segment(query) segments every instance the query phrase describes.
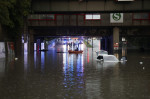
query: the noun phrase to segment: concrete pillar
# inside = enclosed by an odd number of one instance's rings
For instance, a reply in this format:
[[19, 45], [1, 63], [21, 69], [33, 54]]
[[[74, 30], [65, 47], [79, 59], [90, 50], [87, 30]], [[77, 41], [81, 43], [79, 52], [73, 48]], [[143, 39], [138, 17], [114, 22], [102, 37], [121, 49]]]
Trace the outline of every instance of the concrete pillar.
[[45, 40], [45, 49], [48, 50], [48, 40]]
[[37, 42], [37, 49], [36, 47], [38, 53], [40, 49], [41, 51], [41, 39], [37, 39], [36, 44]]
[[93, 49], [93, 36], [92, 38], [92, 51]]
[[2, 28], [1, 23], [0, 25], [0, 41], [4, 40], [3, 39]]
[[101, 50], [101, 39], [100, 37], [99, 44], [99, 50]]
[[45, 38], [44, 39], [44, 50], [47, 50], [47, 44]]
[[[117, 46], [118, 44], [118, 49], [119, 47], [119, 29], [120, 28], [117, 27], [113, 28], [113, 45], [116, 46]], [[117, 44], [117, 45], [116, 45], [116, 44]]]
[[15, 55], [16, 57], [20, 57], [22, 54], [22, 42], [21, 35], [20, 33], [17, 39], [16, 38], [15, 47]]
[[34, 37], [33, 33], [34, 35], [34, 30], [29, 30], [29, 38], [28, 47], [28, 51], [29, 53], [33, 53], [34, 51]]
[[105, 37], [105, 50], [107, 50], [107, 45], [108, 47], [107, 43], [108, 45], [107, 41], [107, 37]]

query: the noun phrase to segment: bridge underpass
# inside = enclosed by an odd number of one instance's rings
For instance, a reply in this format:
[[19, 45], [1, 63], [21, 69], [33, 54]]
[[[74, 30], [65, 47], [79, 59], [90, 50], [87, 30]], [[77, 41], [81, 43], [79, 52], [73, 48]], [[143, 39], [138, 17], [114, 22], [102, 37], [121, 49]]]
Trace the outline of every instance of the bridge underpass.
[[[126, 2], [128, 0], [32, 0], [32, 7], [22, 38], [24, 42], [24, 48], [29, 49], [24, 51], [32, 52], [29, 54], [20, 55], [17, 60], [6, 58], [4, 61], [0, 62], [1, 69], [0, 74], [1, 97], [5, 99], [9, 99], [22, 97], [28, 99], [66, 99], [131, 99], [150, 99], [150, 88], [148, 87], [150, 82], [149, 78], [150, 72], [150, 51], [140, 52], [136, 50], [126, 52], [126, 46], [129, 49], [150, 48], [150, 5], [150, 0], [134, 0]], [[105, 62], [97, 60], [97, 55], [94, 51], [102, 49], [107, 50], [110, 54], [118, 45], [120, 52], [112, 54], [121, 61], [117, 62]], [[93, 47], [85, 48], [82, 54], [78, 54], [60, 53], [63, 52], [67, 52], [67, 50], [78, 45], [79, 49], [86, 45], [87, 42]], [[123, 15], [123, 19], [121, 23], [119, 22], [113, 23], [110, 18], [112, 18], [111, 15], [113, 15], [114, 19], [120, 19], [119, 15]], [[100, 19], [86, 19], [86, 16], [92, 16], [95, 15]], [[69, 44], [73, 42], [78, 44]], [[34, 45], [35, 43], [35, 51], [34, 51]], [[37, 51], [42, 49], [43, 51]]]
[[[82, 12], [78, 13], [71, 12], [58, 14], [45, 12], [37, 13], [29, 15], [28, 20], [27, 31], [29, 32], [24, 32], [24, 35], [29, 35], [29, 41], [31, 45], [29, 46], [33, 46], [33, 43], [37, 40], [33, 39], [38, 36], [46, 36], [44, 37], [53, 36], [92, 36], [90, 37], [98, 36], [103, 38], [106, 40], [101, 39], [103, 43], [102, 44], [106, 45], [105, 42], [109, 42], [110, 47], [105, 48], [105, 46], [104, 45], [105, 50], [111, 49], [111, 51], [115, 47], [117, 47], [117, 49], [122, 46], [122, 38], [126, 40], [129, 38], [130, 45], [132, 46], [133, 41], [132, 41], [131, 37], [145, 37], [149, 36], [149, 28], [148, 28], [150, 24], [149, 13], [147, 12], [141, 13], [132, 11], [134, 12], [117, 13], [116, 15], [118, 15], [118, 14], [122, 16], [122, 21], [120, 22], [112, 22], [111, 15], [113, 13], [107, 13], [109, 12], [103, 13], [97, 13], [99, 12], [94, 13], [93, 14], [91, 10], [91, 13], [80, 13]], [[97, 18], [95, 19], [90, 19], [90, 16], [95, 17]], [[136, 43], [140, 43], [136, 41], [139, 39], [135, 39]], [[146, 42], [147, 44], [147, 48], [148, 46], [148, 42]], [[30, 51], [33, 51], [33, 47], [32, 50]], [[140, 47], [139, 44], [138, 47]], [[25, 36], [23, 37], [26, 38]]]
[[[120, 50], [123, 45], [124, 40], [123, 42], [122, 39], [125, 39], [125, 42], [128, 42], [128, 49], [141, 49], [139, 48], [149, 49], [149, 31], [148, 27], [128, 27], [105, 27], [91, 26], [83, 27], [79, 26], [77, 27], [73, 27], [69, 26], [67, 27], [61, 26], [63, 27], [29, 27], [30, 32], [29, 30], [30, 41], [31, 45], [29, 47], [30, 52], [33, 52], [33, 43], [36, 43], [37, 41], [37, 39], [41, 39], [41, 41], [45, 38], [53, 37], [56, 38], [62, 38], [65, 36], [69, 37], [70, 36], [77, 36], [79, 37], [84, 36], [85, 39], [93, 37], [100, 37], [101, 39], [101, 49], [106, 50], [110, 53], [112, 53], [114, 49], [115, 45], [116, 47], [117, 45]], [[118, 34], [113, 34], [117, 31]], [[114, 41], [117, 39], [117, 42]], [[145, 39], [145, 41], [143, 40], [141, 39]], [[115, 44], [118, 43], [118, 45]]]
[[90, 38], [91, 42], [91, 46], [93, 49], [93, 38], [99, 39], [99, 43], [96, 45], [101, 47], [99, 47], [99, 51], [101, 49], [106, 50], [110, 53], [114, 52], [113, 51], [113, 27], [110, 28], [106, 27], [93, 27], [87, 26], [89, 27], [30, 27], [30, 33], [29, 31], [30, 39], [29, 39], [31, 46], [30, 44], [29, 48], [32, 53], [35, 48], [33, 48], [33, 43], [38, 43], [36, 42], [40, 43], [39, 42], [43, 43], [45, 39], [54, 38], [54, 39], [57, 38], [64, 38], [68, 37], [67, 38], [71, 37], [72, 38], [76, 37], [79, 38], [83, 38], [84, 41], [88, 41]]

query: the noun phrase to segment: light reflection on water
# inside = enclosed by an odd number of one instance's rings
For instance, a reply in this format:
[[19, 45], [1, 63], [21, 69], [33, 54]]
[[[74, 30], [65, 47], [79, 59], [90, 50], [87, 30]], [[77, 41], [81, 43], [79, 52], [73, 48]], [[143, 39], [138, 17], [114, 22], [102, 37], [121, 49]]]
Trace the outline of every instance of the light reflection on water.
[[36, 70], [37, 66], [37, 54], [35, 50], [34, 52], [34, 67]]
[[[6, 60], [1, 63], [2, 70], [0, 70], [0, 91], [2, 99], [12, 99], [12, 97], [15, 99], [19, 98], [24, 97], [23, 99], [78, 99], [149, 99], [150, 90], [149, 87], [150, 80], [149, 79], [150, 72], [149, 53], [142, 54], [138, 53], [132, 53], [128, 54], [128, 61], [122, 65], [122, 63], [102, 62], [96, 61], [96, 53], [91, 51], [93, 49], [84, 49], [84, 54], [56, 53], [57, 49], [54, 48], [47, 52], [34, 53], [33, 55], [28, 56], [28, 54], [24, 54], [23, 58], [16, 61], [12, 60], [11, 62]], [[66, 48], [61, 51], [65, 52], [67, 51], [67, 47], [63, 46]], [[138, 61], [142, 61], [143, 63], [141, 66]], [[12, 71], [11, 67], [15, 67]], [[143, 66], [145, 68], [143, 71]], [[26, 77], [24, 80], [24, 76]]]
[[[71, 99], [70, 98], [72, 97], [68, 94], [73, 94], [78, 96], [82, 94], [83, 93], [83, 89], [82, 89], [84, 84], [83, 75], [84, 71], [84, 67], [83, 54], [75, 54], [63, 53], [63, 67], [64, 79], [63, 81], [64, 91], [66, 91], [65, 94], [65, 96], [63, 97]], [[65, 49], [67, 49], [65, 45], [63, 45], [64, 50], [62, 51], [66, 52], [67, 50]]]
[[23, 60], [24, 64], [24, 75], [25, 73], [24, 77], [26, 78], [27, 73], [29, 65], [28, 62], [29, 62], [28, 59], [28, 52], [26, 51], [24, 51], [24, 58], [23, 56], [24, 62]]
[[5, 58], [0, 58], [0, 78], [4, 76], [5, 72]]
[[41, 71], [44, 72], [45, 64], [45, 52], [41, 52]]

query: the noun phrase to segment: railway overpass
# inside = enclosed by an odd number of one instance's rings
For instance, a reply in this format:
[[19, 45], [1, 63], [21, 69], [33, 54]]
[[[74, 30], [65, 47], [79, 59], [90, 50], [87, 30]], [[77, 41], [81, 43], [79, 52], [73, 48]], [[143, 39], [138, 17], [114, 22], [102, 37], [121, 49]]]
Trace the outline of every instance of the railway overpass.
[[28, 36], [29, 38], [30, 47], [32, 46], [35, 41], [36, 43], [36, 37], [40, 37], [59, 36], [99, 36], [105, 38], [105, 41], [108, 37], [112, 37], [112, 44], [118, 43], [121, 42], [121, 38], [124, 37], [148, 37], [150, 33], [150, 31], [148, 27], [150, 26], [150, 9], [149, 5], [150, 1], [148, 0], [137, 0], [131, 1], [125, 0], [121, 1], [117, 0], [33, 0], [32, 3], [32, 10], [33, 12], [28, 16], [28, 20], [26, 25], [25, 26], [23, 36], [24, 34], [25, 41]]

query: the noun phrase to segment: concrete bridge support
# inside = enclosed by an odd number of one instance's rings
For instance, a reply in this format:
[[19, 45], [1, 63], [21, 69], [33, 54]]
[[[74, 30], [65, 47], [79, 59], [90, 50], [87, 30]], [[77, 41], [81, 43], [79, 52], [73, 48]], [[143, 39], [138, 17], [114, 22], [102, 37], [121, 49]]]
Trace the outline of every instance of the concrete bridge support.
[[0, 41], [2, 36], [2, 32], [1, 23], [0, 25]]
[[34, 30], [29, 30], [29, 34], [28, 47], [28, 51], [29, 53], [33, 53], [34, 51], [34, 37], [33, 33], [34, 35]]
[[114, 49], [118, 50], [117, 49], [117, 46], [119, 49], [119, 28], [118, 27], [114, 27], [113, 30], [113, 45]]
[[3, 33], [2, 32], [2, 27], [0, 23], [0, 41], [3, 41], [4, 39]]

